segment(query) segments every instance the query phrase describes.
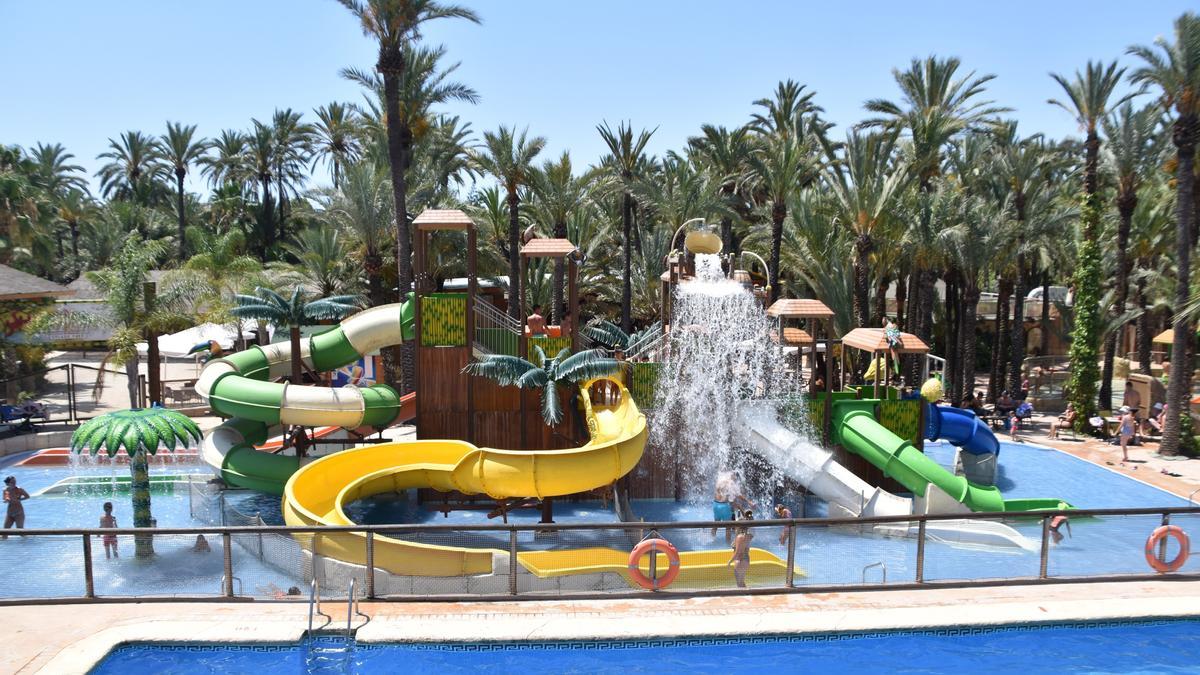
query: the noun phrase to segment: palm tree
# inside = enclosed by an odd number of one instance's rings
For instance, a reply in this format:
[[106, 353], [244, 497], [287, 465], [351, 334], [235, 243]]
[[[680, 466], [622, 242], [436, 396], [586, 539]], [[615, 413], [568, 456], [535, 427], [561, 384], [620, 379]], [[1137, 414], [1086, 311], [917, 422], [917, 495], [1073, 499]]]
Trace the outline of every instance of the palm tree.
[[[538, 219], [549, 224], [554, 237], [564, 239], [568, 237], [568, 222], [574, 213], [584, 208], [590, 199], [592, 183], [591, 174], [575, 177], [569, 152], [564, 151], [557, 161], [549, 160], [544, 163], [542, 169], [533, 175], [532, 188], [536, 197], [535, 208]], [[552, 307], [552, 322], [560, 322], [564, 312], [564, 289], [565, 267], [564, 261], [556, 259], [554, 277]]]
[[[869, 111], [877, 113], [882, 117], [867, 120], [863, 125], [900, 128], [909, 134], [909, 169], [923, 193], [933, 189], [933, 179], [941, 174], [944, 150], [952, 139], [965, 132], [985, 130], [993, 125], [995, 117], [1009, 109], [994, 106], [991, 101], [982, 99], [987, 83], [994, 79], [994, 75], [977, 76], [974, 71], [958, 77], [961, 62], [957, 57], [941, 58], [932, 55], [923, 59], [914, 58], [907, 70], [893, 69], [893, 76], [901, 91], [901, 103], [880, 99], [869, 100], [863, 106]], [[907, 329], [927, 341], [931, 339], [934, 274], [915, 265], [910, 275], [908, 296], [914, 310], [907, 315]], [[909, 378], [915, 380], [918, 363], [914, 358], [909, 367]], [[921, 230], [928, 232], [928, 224], [923, 224]]]
[[727, 211], [721, 218], [721, 234], [724, 252], [737, 254], [738, 249], [735, 245], [733, 231], [733, 214], [747, 203], [739, 197], [739, 188], [746, 170], [747, 160], [752, 147], [746, 126], [731, 131], [722, 126], [706, 125], [701, 128], [702, 136], [689, 139], [690, 154], [701, 162], [719, 183], [721, 194], [727, 202]]
[[1176, 184], [1176, 237], [1174, 258], [1177, 268], [1175, 296], [1173, 305], [1175, 309], [1173, 353], [1175, 359], [1173, 376], [1169, 380], [1167, 402], [1168, 408], [1159, 452], [1169, 455], [1177, 453], [1180, 446], [1181, 412], [1187, 410], [1187, 402], [1190, 396], [1192, 324], [1190, 317], [1181, 310], [1189, 299], [1191, 239], [1196, 207], [1194, 188], [1194, 160], [1198, 135], [1200, 131], [1200, 17], [1189, 11], [1175, 20], [1173, 43], [1162, 37], [1157, 39], [1154, 46], [1133, 46], [1128, 51], [1144, 63], [1132, 73], [1131, 79], [1136, 83], [1154, 86], [1159, 92], [1163, 109], [1175, 114], [1172, 130], [1172, 141], [1176, 150], [1175, 178]]
[[59, 144], [49, 145], [38, 143], [30, 153], [30, 158], [36, 165], [34, 169], [35, 182], [41, 187], [56, 196], [62, 195], [72, 190], [87, 192], [87, 182], [83, 175], [84, 167], [69, 162], [76, 157]]
[[[1165, 183], [1144, 186], [1133, 213], [1130, 224], [1129, 255], [1134, 267], [1131, 276], [1134, 286], [1134, 307], [1145, 308], [1152, 302], [1147, 286], [1164, 278], [1159, 269], [1168, 253], [1174, 236], [1174, 224], [1171, 217], [1174, 205], [1173, 192]], [[1146, 375], [1152, 375], [1151, 361], [1152, 337], [1149, 312], [1143, 311], [1137, 317], [1135, 340], [1140, 372]]]
[[354, 238], [367, 280], [368, 298], [372, 306], [388, 304], [387, 287], [385, 283], [384, 255], [392, 233], [393, 205], [388, 177], [371, 162], [362, 161], [347, 166], [336, 189], [319, 198], [324, 209], [322, 219], [330, 226], [348, 233]]
[[[154, 455], [161, 445], [173, 451], [178, 446], [185, 448], [191, 443], [200, 442], [202, 435], [200, 429], [191, 419], [179, 412], [158, 407], [151, 408], [123, 410], [109, 413], [87, 420], [74, 431], [71, 438], [71, 449], [73, 453], [87, 452], [94, 457], [102, 448], [111, 459], [123, 448], [128, 457], [131, 476], [130, 488], [133, 516], [133, 527], [138, 528], [152, 528], [151, 497], [147, 454]], [[154, 555], [152, 536], [148, 535], [135, 535], [135, 553], [138, 558], [148, 558]]]
[[750, 128], [763, 135], [784, 135], [800, 133], [806, 125], [805, 119], [824, 110], [812, 102], [816, 92], [812, 91], [805, 92], [805, 85], [801, 85], [790, 79], [778, 83], [773, 98], [756, 99], [753, 104], [765, 110], [753, 114]]
[[658, 128], [648, 131], [642, 129], [635, 137], [631, 124], [627, 122], [621, 122], [615, 131], [605, 122], [596, 128], [611, 153], [604, 161], [605, 168], [621, 188], [622, 242], [623, 268], [621, 302], [621, 327], [627, 332], [632, 331], [632, 267], [633, 191], [633, 184], [639, 168], [645, 160], [645, 150], [651, 137]]
[[534, 355], [539, 365], [519, 357], [493, 354], [487, 355], [481, 360], [470, 363], [462, 372], [473, 375], [487, 377], [502, 386], [515, 386], [522, 389], [539, 389], [541, 393], [541, 409], [544, 422], [552, 427], [561, 422], [563, 414], [558, 388], [565, 386], [578, 385], [592, 379], [610, 376], [620, 371], [621, 363], [605, 355], [602, 350], [586, 350], [572, 355], [569, 348], [563, 348], [552, 358], [547, 358], [540, 346], [533, 345]]
[[274, 222], [274, 211], [271, 195], [271, 184], [274, 169], [275, 135], [271, 127], [253, 119], [253, 131], [247, 138], [245, 164], [247, 172], [259, 185], [259, 199], [261, 208], [259, 225], [263, 236], [259, 246], [260, 258], [265, 261], [273, 252], [276, 239], [276, 230]]
[[211, 140], [208, 145], [209, 152], [199, 158], [196, 163], [203, 167], [202, 171], [214, 189], [229, 184], [242, 186], [255, 179], [247, 164], [249, 139], [245, 133], [235, 130], [223, 130], [217, 138]]
[[289, 109], [275, 111], [272, 118], [272, 131], [274, 136], [273, 161], [273, 171], [276, 182], [276, 194], [279, 204], [278, 226], [281, 238], [286, 231], [286, 210], [289, 193], [296, 194], [306, 178], [306, 170], [312, 156], [311, 141], [314, 131], [310, 124], [301, 122], [302, 113]]
[[[1085, 159], [1083, 177], [1084, 201], [1081, 243], [1074, 280], [1076, 315], [1071, 344], [1071, 370], [1070, 395], [1081, 420], [1091, 417], [1096, 409], [1096, 389], [1102, 378], [1098, 370], [1101, 319], [1095, 306], [1100, 300], [1102, 274], [1098, 240], [1102, 208], [1099, 189], [1100, 139], [1098, 132], [1099, 124], [1113, 106], [1121, 104], [1134, 94], [1112, 100], [1125, 71], [1115, 60], [1108, 64], [1089, 61], [1083, 73], [1077, 71], [1072, 81], [1059, 74], [1050, 74], [1065, 92], [1067, 100], [1050, 99], [1048, 103], [1060, 107], [1072, 115], [1086, 135], [1084, 143]], [[1103, 409], [1111, 406], [1111, 379], [1106, 392], [1101, 388], [1099, 404]]]
[[147, 204], [154, 200], [166, 171], [158, 158], [157, 143], [153, 138], [138, 131], [126, 131], [116, 139], [109, 139], [109, 150], [96, 157], [109, 160], [96, 174], [101, 180], [101, 194], [109, 199], [136, 200], [143, 204]]
[[893, 130], [882, 133], [865, 134], [859, 131], [848, 132], [841, 161], [832, 162], [828, 184], [836, 198], [839, 221], [856, 235], [854, 246], [854, 309], [858, 327], [868, 326], [869, 256], [875, 246], [874, 235], [887, 225], [908, 181], [908, 170], [902, 163], [895, 162], [893, 156], [899, 132]]
[[165, 161], [176, 180], [177, 195], [178, 239], [178, 258], [181, 262], [186, 259], [186, 226], [184, 180], [191, 165], [199, 162], [206, 152], [209, 143], [203, 138], [195, 139], [196, 125], [186, 126], [179, 123], [168, 121], [166, 133], [159, 138], [157, 152], [160, 159]]
[[303, 289], [297, 285], [290, 298], [285, 298], [273, 290], [259, 286], [253, 295], [238, 294], [234, 296], [235, 305], [230, 313], [237, 318], [264, 321], [279, 329], [289, 329], [291, 349], [291, 384], [302, 384], [303, 363], [301, 357], [301, 326], [315, 321], [340, 319], [358, 310], [358, 297], [349, 295], [333, 296], [307, 301]]
[[[1161, 152], [1157, 130], [1163, 115], [1160, 107], [1153, 103], [1135, 111], [1131, 103], [1126, 102], [1111, 115], [1104, 118], [1102, 124], [1106, 138], [1104, 160], [1116, 180], [1116, 204], [1119, 219], [1116, 238], [1115, 313], [1124, 313], [1128, 300], [1131, 262], [1128, 250], [1133, 217], [1138, 201], [1138, 192], [1144, 177], [1152, 172]], [[1111, 376], [1117, 340], [1121, 330], [1110, 334], [1104, 345], [1104, 376], [1100, 396], [1101, 401], [1105, 401], [1105, 384], [1111, 398]]]
[[[414, 51], [411, 42], [419, 37], [421, 28], [427, 22], [443, 18], [460, 18], [479, 24], [479, 17], [470, 9], [433, 0], [339, 0], [360, 21], [363, 34], [379, 43], [376, 69], [383, 78], [383, 119], [386, 126], [387, 155], [392, 177], [392, 188], [397, 229], [396, 246], [400, 297], [411, 291], [413, 276], [407, 203], [406, 175], [410, 162], [409, 153], [413, 144], [414, 124], [425, 110], [402, 105], [402, 89], [422, 85], [431, 81], [427, 76], [424, 83], [411, 76], [416, 73], [411, 62], [414, 56], [421, 54], [424, 61], [436, 63], [442, 49]], [[406, 382], [414, 374], [405, 363]], [[426, 69], [428, 75], [437, 69]]]
[[582, 335], [604, 349], [614, 352], [628, 353], [637, 347], [645, 344], [659, 335], [663, 330], [661, 321], [657, 321], [638, 331], [627, 333], [615, 324], [597, 317], [587, 324], [581, 331]]
[[351, 256], [341, 232], [335, 228], [317, 226], [304, 229], [295, 237], [295, 244], [285, 244], [284, 248], [298, 260], [295, 269], [304, 281], [306, 286], [314, 289], [319, 296], [346, 294], [357, 286], [361, 270]]
[[220, 315], [226, 312], [229, 298], [240, 285], [242, 279], [261, 270], [261, 262], [245, 253], [245, 236], [240, 230], [230, 230], [224, 233], [213, 233], [191, 225], [187, 232], [189, 247], [193, 254], [184, 265], [183, 269], [199, 276], [208, 289], [202, 299], [210, 314], [215, 314], [223, 323], [227, 317]]
[[358, 135], [357, 115], [352, 107], [337, 101], [319, 107], [314, 111], [319, 121], [313, 127], [313, 152], [314, 166], [319, 161], [325, 161], [330, 167], [332, 183], [335, 188], [339, 185], [346, 166], [356, 161], [362, 151]]
[[546, 138], [538, 136], [529, 139], [526, 129], [517, 134], [514, 129], [501, 125], [497, 132], [484, 132], [484, 151], [476, 154], [476, 161], [482, 169], [495, 177], [505, 189], [509, 216], [508, 248], [509, 260], [509, 315], [518, 320], [521, 316], [521, 306], [522, 298], [518, 298], [520, 218], [521, 189], [531, 185], [535, 171], [532, 162], [545, 146]]
[[80, 255], [81, 224], [95, 217], [97, 208], [95, 201], [84, 191], [72, 187], [60, 197], [58, 205], [58, 217], [67, 227], [70, 236], [71, 246], [71, 251], [73, 258], [78, 259]]

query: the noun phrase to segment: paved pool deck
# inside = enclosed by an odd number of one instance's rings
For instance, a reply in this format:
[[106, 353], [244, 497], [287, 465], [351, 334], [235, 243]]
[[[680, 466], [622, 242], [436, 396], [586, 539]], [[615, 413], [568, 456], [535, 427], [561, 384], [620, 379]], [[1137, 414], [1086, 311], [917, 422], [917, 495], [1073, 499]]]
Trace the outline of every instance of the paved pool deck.
[[[364, 642], [620, 639], [657, 637], [790, 634], [952, 627], [978, 625], [1195, 616], [1200, 610], [1200, 581], [1145, 581], [1080, 584], [766, 595], [759, 596], [568, 601], [559, 600], [483, 603], [365, 603], [361, 608], [370, 618], [356, 621], [358, 639]], [[125, 642], [276, 643], [298, 641], [308, 624], [307, 603], [180, 603], [23, 606], [0, 608], [0, 625], [6, 625], [0, 657], [0, 673], [85, 673], [113, 647]], [[345, 626], [345, 604], [330, 602], [324, 607], [333, 617], [333, 626]]]

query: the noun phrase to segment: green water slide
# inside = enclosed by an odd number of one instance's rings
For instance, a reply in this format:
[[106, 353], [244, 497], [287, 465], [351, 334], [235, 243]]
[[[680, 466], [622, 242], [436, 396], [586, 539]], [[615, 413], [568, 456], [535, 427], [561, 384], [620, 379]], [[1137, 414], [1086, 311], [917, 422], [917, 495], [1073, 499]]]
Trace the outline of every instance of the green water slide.
[[[201, 445], [201, 457], [218, 471], [227, 484], [281, 496], [287, 481], [299, 467], [298, 457], [278, 454], [281, 443], [265, 444], [271, 426], [292, 425], [308, 427], [383, 428], [395, 421], [411, 419], [415, 411], [415, 394], [400, 397], [391, 387], [381, 384], [361, 388], [352, 386], [336, 388], [275, 382], [277, 378], [290, 373], [291, 343], [283, 342], [254, 347], [207, 363], [196, 383], [196, 392], [206, 400], [215, 414], [230, 418], [207, 435]], [[305, 338], [301, 344], [301, 358], [316, 372], [330, 371], [351, 364], [368, 353], [414, 339], [412, 294], [406, 302], [372, 308], [349, 317], [330, 330]]]
[[948, 471], [926, 455], [909, 441], [901, 438], [880, 424], [876, 419], [874, 412], [879, 400], [844, 400], [834, 402], [832, 410], [832, 440], [852, 452], [863, 457], [917, 496], [925, 498], [928, 484], [933, 484], [954, 499], [976, 512], [1012, 512], [1069, 509], [1071, 504], [1054, 498], [1019, 499], [1005, 500], [996, 487], [975, 484]]

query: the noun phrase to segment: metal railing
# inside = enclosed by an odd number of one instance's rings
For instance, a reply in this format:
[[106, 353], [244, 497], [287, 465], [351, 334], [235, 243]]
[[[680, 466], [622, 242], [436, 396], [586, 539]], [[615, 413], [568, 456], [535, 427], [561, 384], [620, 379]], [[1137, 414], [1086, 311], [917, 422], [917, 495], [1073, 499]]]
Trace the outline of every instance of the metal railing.
[[668, 342], [668, 333], [664, 330], [660, 330], [660, 332], [647, 335], [633, 344], [625, 354], [626, 360], [634, 361], [638, 360], [659, 361], [663, 360], [660, 353], [663, 348]]
[[[243, 598], [242, 579], [255, 580], [257, 558], [233, 555], [233, 537], [268, 535], [298, 541], [306, 563], [300, 568], [310, 585], [310, 620], [321, 615], [320, 578], [329, 586], [347, 582], [348, 622], [355, 616], [358, 583], [369, 600], [498, 600], [557, 597], [640, 597], [648, 593], [698, 595], [963, 586], [1200, 578], [1200, 565], [1181, 566], [1168, 573], [1155, 572], [1142, 558], [1148, 536], [1161, 537], [1160, 525], [1200, 523], [1200, 508], [1194, 507], [1145, 508], [828, 518], [804, 518], [744, 521], [561, 523], [510, 525], [406, 525], [299, 527], [270, 526], [131, 529], [29, 529], [0, 541], [0, 560], [10, 550], [27, 570], [77, 565], [83, 593], [59, 595], [13, 592], [23, 575], [7, 575], [0, 582], [0, 604], [221, 599]], [[220, 592], [163, 593], [160, 578], [148, 584], [144, 593], [129, 594], [128, 584], [137, 584], [139, 576], [124, 577], [112, 593], [101, 592], [97, 581], [115, 574], [112, 566], [98, 570], [90, 539], [106, 535], [127, 538], [149, 535], [165, 549], [173, 541], [189, 542], [201, 535], [219, 539], [222, 550]], [[630, 544], [653, 532], [675, 542], [711, 530], [719, 533], [698, 548], [680, 545], [682, 558], [693, 554], [693, 571], [707, 566], [707, 577], [664, 589], [642, 590], [625, 578]], [[407, 577], [386, 567], [404, 563], [407, 553], [397, 556], [396, 540], [443, 550], [448, 545], [471, 549], [475, 568], [466, 573], [462, 558], [442, 576], [428, 567]], [[751, 587], [736, 587], [720, 532], [728, 528], [786, 546], [786, 561], [754, 544], [751, 576], [759, 575]], [[954, 542], [937, 534], [960, 525], [1000, 527], [1023, 526], [1027, 543], [1018, 551], [970, 545], [947, 552]], [[1090, 566], [1091, 552], [1074, 547], [1053, 548], [1062, 539], [1060, 515], [1075, 523], [1075, 538], [1087, 528], [1117, 527], [1091, 535], [1109, 547], [1129, 545], [1118, 568]], [[960, 564], [963, 556], [980, 556], [970, 567], [986, 567], [987, 576], [956, 576], [946, 571], [946, 564]], [[350, 542], [363, 547], [357, 565], [320, 554], [326, 544], [345, 553]], [[807, 579], [803, 566], [838, 571], [840, 581]], [[158, 564], [152, 559], [139, 563], [136, 575], [145, 574], [146, 565], [176, 566], [177, 554], [167, 553]], [[276, 591], [252, 596], [261, 600], [285, 600], [298, 594], [294, 588], [284, 595]], [[568, 570], [538, 568], [569, 555]], [[866, 571], [880, 567], [884, 578], [868, 585]], [[846, 535], [858, 535], [865, 542], [845, 550]], [[54, 577], [54, 592], [70, 588], [63, 577]], [[378, 558], [381, 537], [389, 548], [386, 560]], [[1166, 543], [1157, 547], [1157, 561], [1166, 562]], [[492, 561], [491, 573], [477, 568], [480, 559]], [[816, 545], [820, 531], [836, 535]], [[44, 547], [28, 539], [49, 538]], [[796, 546], [800, 537], [807, 537], [802, 552]], [[1026, 561], [1028, 575], [1013, 561]], [[711, 555], [713, 549], [723, 550], [718, 560]], [[593, 537], [591, 546], [576, 543]]]
[[519, 350], [519, 340], [522, 328], [520, 322], [499, 310], [481, 296], [477, 296], [473, 304], [475, 317], [475, 343], [474, 347], [485, 353], [496, 354], [516, 355]]

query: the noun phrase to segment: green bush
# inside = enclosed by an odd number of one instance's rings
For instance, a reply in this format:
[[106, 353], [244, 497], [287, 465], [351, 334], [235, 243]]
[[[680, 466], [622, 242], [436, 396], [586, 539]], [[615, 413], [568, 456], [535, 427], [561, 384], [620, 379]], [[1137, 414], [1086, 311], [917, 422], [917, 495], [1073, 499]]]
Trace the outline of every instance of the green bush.
[[1099, 356], [1101, 315], [1100, 301], [1102, 277], [1101, 255], [1097, 238], [1088, 234], [1099, 231], [1100, 215], [1099, 199], [1095, 194], [1082, 196], [1080, 213], [1084, 234], [1078, 244], [1076, 268], [1073, 283], [1076, 290], [1074, 302], [1075, 319], [1070, 350], [1071, 375], [1068, 385], [1070, 400], [1080, 414], [1076, 418], [1077, 430], [1084, 431], [1089, 419], [1097, 413], [1097, 390], [1100, 377]]

